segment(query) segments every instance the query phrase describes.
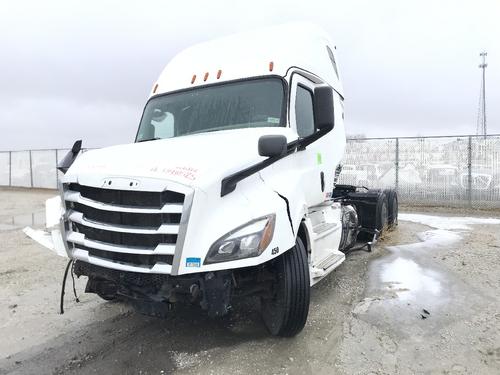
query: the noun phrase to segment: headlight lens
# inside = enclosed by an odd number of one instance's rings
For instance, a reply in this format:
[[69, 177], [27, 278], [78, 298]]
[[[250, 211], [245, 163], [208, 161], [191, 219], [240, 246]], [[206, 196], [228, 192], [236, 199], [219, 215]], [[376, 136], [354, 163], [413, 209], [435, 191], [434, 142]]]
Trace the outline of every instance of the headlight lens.
[[260, 256], [270, 243], [273, 237], [275, 222], [275, 215], [272, 214], [253, 220], [248, 223], [233, 230], [215, 242], [211, 247], [203, 264], [210, 264]]

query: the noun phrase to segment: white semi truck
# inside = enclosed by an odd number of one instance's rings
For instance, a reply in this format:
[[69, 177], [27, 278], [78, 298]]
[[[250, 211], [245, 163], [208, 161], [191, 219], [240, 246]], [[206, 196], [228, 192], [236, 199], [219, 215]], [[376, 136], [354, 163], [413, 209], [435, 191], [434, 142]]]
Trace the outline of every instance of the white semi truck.
[[336, 48], [325, 33], [313, 26], [293, 24], [240, 34], [193, 46], [179, 53], [166, 67], [154, 85], [145, 107], [134, 143], [83, 152], [78, 141], [58, 167], [64, 173], [60, 186], [60, 196], [47, 201], [47, 228], [43, 231], [26, 228], [28, 235], [60, 255], [69, 258], [76, 276], [88, 276], [86, 292], [95, 293], [107, 300], [118, 299], [130, 301], [142, 312], [163, 316], [174, 303], [185, 300], [198, 304], [212, 316], [221, 316], [229, 312], [233, 298], [252, 296], [259, 300], [264, 322], [272, 335], [293, 336], [303, 329], [308, 315], [310, 288], [340, 265], [349, 249], [371, 244], [384, 228], [397, 224], [397, 197], [394, 191], [382, 191], [335, 184], [335, 172], [343, 156], [345, 144], [343, 91], [336, 59]]

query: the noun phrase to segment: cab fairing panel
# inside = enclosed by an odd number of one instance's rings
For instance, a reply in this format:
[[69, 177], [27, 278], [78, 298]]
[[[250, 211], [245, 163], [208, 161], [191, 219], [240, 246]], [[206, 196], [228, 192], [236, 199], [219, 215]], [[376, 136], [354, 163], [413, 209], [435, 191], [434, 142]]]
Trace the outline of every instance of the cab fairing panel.
[[[155, 84], [156, 92], [151, 91], [151, 96], [167, 92], [179, 90], [197, 86], [245, 78], [269, 75], [278, 75], [285, 77], [290, 67], [297, 67], [312, 72], [320, 77], [338, 92], [343, 93], [341, 82], [334, 69], [326, 48], [327, 44], [335, 56], [336, 50], [327, 33], [313, 24], [297, 22], [240, 33], [198, 44], [184, 50], [175, 56], [165, 68]], [[220, 78], [216, 78], [219, 70], [223, 71]], [[272, 60], [273, 64], [272, 72], [268, 66]], [[197, 75], [195, 81], [191, 83], [193, 75]], [[205, 73], [209, 74], [205, 81]]]
[[[220, 184], [216, 184], [206, 192], [196, 191], [194, 196], [192, 209], [188, 225], [184, 244], [179, 266], [178, 274], [182, 274], [229, 269], [252, 266], [264, 263], [293, 247], [295, 243], [295, 238], [291, 230], [285, 202], [273, 191], [264, 184], [258, 175], [253, 175], [238, 184], [238, 188], [230, 194], [220, 198]], [[203, 265], [204, 260], [211, 245], [220, 238], [241, 225], [245, 224], [254, 219], [274, 213], [276, 216], [275, 227], [272, 241], [260, 256], [227, 262]], [[187, 267], [187, 258], [201, 258], [201, 267]], [[273, 255], [271, 250], [278, 247], [280, 252]]]

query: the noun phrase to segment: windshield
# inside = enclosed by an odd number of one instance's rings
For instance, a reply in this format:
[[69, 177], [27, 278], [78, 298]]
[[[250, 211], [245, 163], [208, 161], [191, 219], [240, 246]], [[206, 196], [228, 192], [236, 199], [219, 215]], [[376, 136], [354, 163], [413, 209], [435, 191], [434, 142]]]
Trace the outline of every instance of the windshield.
[[266, 78], [228, 83], [214, 86], [197, 88], [182, 92], [163, 95], [150, 100], [146, 106], [140, 125], [136, 141], [139, 142], [154, 139], [168, 138], [197, 133], [231, 129], [283, 126], [285, 122], [283, 113], [284, 89], [282, 80], [278, 78]]

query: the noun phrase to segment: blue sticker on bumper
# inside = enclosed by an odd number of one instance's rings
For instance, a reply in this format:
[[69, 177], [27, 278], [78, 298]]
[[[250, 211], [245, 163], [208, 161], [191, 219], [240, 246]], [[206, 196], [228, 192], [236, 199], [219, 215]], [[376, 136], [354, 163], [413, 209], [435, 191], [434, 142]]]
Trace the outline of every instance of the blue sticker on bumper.
[[186, 267], [200, 267], [201, 265], [201, 258], [186, 258]]

